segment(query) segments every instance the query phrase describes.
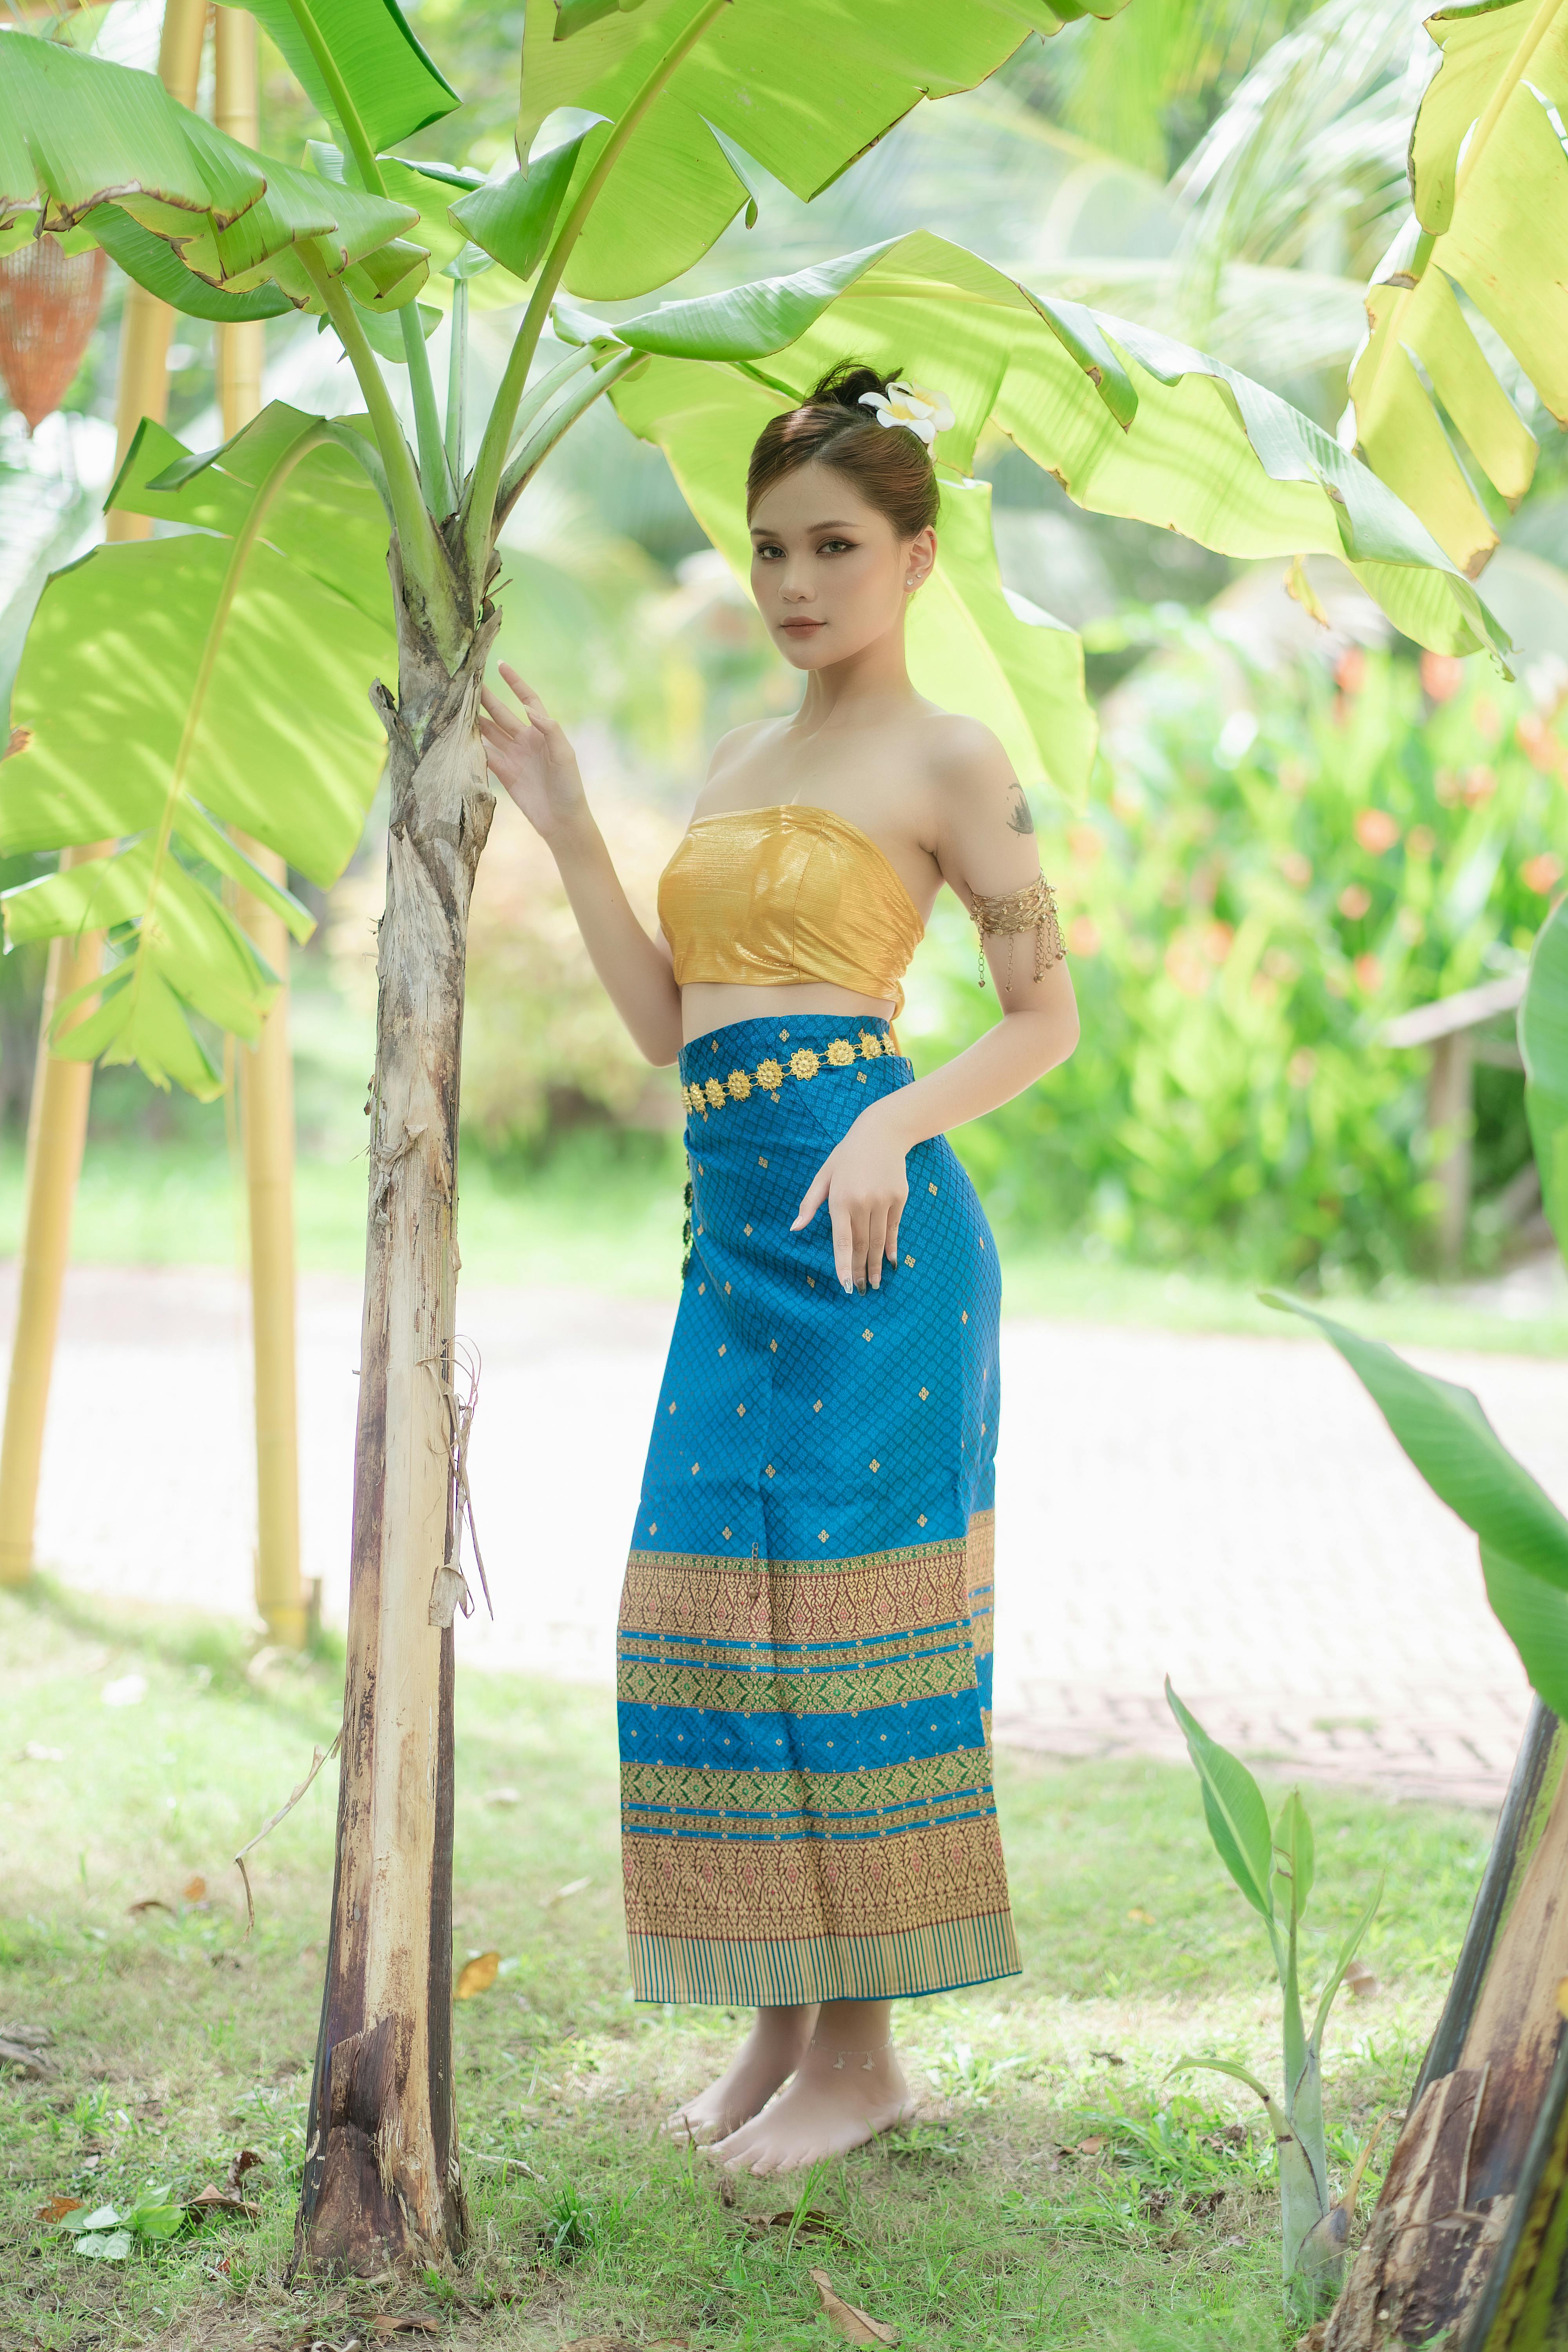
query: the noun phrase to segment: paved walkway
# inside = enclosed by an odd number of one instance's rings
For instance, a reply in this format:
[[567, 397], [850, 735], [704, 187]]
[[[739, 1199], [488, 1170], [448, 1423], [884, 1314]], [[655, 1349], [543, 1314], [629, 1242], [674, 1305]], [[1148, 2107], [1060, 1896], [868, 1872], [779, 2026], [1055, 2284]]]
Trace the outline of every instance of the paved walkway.
[[[999, 1461], [997, 1731], [1002, 1738], [1068, 1756], [1182, 1752], [1160, 1695], [1165, 1673], [1216, 1736], [1251, 1754], [1323, 1777], [1495, 1806], [1506, 1782], [1528, 1702], [1520, 1665], [1486, 1605], [1473, 1542], [1411, 1470], [1353, 1378], [1325, 1344], [1016, 1320], [1004, 1325], [1004, 1415]], [[216, 1272], [77, 1268], [70, 1276], [46, 1453], [39, 1524], [39, 1558], [81, 1589], [250, 1614], [252, 1503], [244, 1288]], [[458, 1318], [485, 1360], [471, 1457], [473, 1493], [498, 1618], [458, 1624], [459, 1647], [471, 1661], [607, 1681], [621, 1570], [672, 1307], [567, 1292], [465, 1286]], [[358, 1334], [358, 1286], [318, 1276], [302, 1281], [300, 1347], [305, 1573], [321, 1579], [328, 1622], [344, 1619]], [[1478, 1391], [1502, 1435], [1554, 1493], [1568, 1497], [1568, 1362], [1415, 1353]], [[0, 1330], [8, 1329], [14, 1274], [0, 1268]]]

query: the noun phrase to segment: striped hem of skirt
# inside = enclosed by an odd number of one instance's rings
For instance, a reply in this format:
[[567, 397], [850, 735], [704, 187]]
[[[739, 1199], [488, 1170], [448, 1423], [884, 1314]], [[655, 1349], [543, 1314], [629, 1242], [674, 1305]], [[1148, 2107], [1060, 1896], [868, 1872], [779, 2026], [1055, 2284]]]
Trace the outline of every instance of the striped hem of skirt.
[[1010, 1914], [1004, 1913], [876, 1936], [826, 1935], [808, 1938], [744, 1943], [633, 1934], [628, 1938], [635, 2000], [642, 2001], [743, 2007], [811, 2005], [826, 2000], [916, 1998], [1017, 1976], [1021, 1971]]

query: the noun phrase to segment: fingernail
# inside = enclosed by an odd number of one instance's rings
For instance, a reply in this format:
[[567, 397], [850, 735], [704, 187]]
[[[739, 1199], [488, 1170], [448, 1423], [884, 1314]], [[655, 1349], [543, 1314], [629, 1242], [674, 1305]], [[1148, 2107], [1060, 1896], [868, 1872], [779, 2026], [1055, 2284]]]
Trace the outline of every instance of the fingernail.
[[867, 1283], [863, 1280], [856, 1280], [855, 1288], [858, 1295], [864, 1295], [868, 1287]]

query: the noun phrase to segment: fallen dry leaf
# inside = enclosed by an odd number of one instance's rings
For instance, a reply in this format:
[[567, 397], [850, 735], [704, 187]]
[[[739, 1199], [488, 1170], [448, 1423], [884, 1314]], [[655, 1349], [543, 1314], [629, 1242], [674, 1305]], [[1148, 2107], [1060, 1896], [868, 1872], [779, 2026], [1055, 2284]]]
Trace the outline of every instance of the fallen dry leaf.
[[387, 2313], [379, 2313], [373, 2315], [368, 2324], [376, 2340], [386, 2340], [400, 2334], [436, 2336], [440, 2333], [440, 2322], [429, 2317], [395, 2315]]
[[37, 2210], [35, 2217], [37, 2221], [51, 2225], [57, 2224], [69, 2212], [81, 2209], [83, 2201], [68, 2196], [57, 2195], [47, 2200]]
[[186, 2210], [198, 2222], [216, 2213], [235, 2215], [249, 2220], [258, 2219], [260, 2207], [247, 2200], [233, 2188], [221, 2188], [210, 2181], [193, 2198], [187, 2200]]
[[1099, 2059], [1117, 2067], [1123, 2067], [1126, 2062], [1123, 2058], [1110, 2050], [1096, 2049], [1090, 2051], [1089, 2054], [1093, 2058]]
[[231, 2160], [226, 2175], [226, 2186], [232, 2190], [237, 2190], [247, 2173], [266, 2161], [257, 2150], [247, 2147], [238, 2151]]
[[1293, 2352], [1323, 2352], [1326, 2336], [1327, 2321], [1320, 2320], [1297, 2340]]
[[1373, 1998], [1381, 1991], [1381, 1984], [1374, 1969], [1364, 1960], [1358, 1958], [1352, 1960], [1345, 1969], [1343, 1982], [1353, 1998], [1360, 2000]]
[[542, 1899], [541, 1907], [548, 1909], [588, 1889], [593, 1885], [592, 1878], [584, 1876], [568, 1883]]
[[500, 1962], [500, 1956], [498, 1950], [489, 1950], [468, 1960], [458, 1975], [454, 1990], [454, 1999], [460, 2000], [469, 1999], [490, 1989], [496, 1980]]
[[823, 2312], [847, 2341], [857, 2344], [892, 2347], [899, 2343], [897, 2332], [875, 2320], [865, 2311], [844, 2301], [834, 2289], [826, 2271], [814, 2267], [808, 2274], [819, 2295]]
[[1131, 1907], [1126, 1916], [1130, 1922], [1152, 1926], [1157, 1924], [1154, 1916], [1141, 1906]]
[[1103, 2152], [1108, 2144], [1107, 2137], [1098, 2135], [1088, 2137], [1077, 2144], [1077, 2152], [1088, 2156], [1097, 2156]]
[[192, 1906], [205, 1904], [207, 1896], [207, 1888], [205, 1877], [198, 1874], [189, 1879], [183, 1891], [183, 1899]]
[[159, 1898], [141, 1898], [128, 1906], [129, 1916], [139, 1918], [153, 1911], [162, 1911], [172, 1916], [175, 1916], [174, 1906]]
[[819, 2238], [842, 2239], [845, 2233], [830, 2215], [818, 2209], [810, 2209], [797, 2219], [795, 2210], [792, 2209], [770, 2215], [752, 2214], [745, 2217], [742, 2226], [749, 2234], [761, 2237], [773, 2231], [788, 2231], [793, 2230], [797, 2238]]

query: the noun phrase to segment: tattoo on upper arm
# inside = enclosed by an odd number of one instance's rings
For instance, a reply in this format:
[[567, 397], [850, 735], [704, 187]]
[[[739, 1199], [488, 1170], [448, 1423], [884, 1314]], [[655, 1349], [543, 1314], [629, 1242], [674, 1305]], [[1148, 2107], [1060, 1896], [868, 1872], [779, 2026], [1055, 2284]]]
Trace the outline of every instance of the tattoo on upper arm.
[[1022, 786], [1015, 781], [1010, 789], [1017, 797], [1016, 805], [1009, 811], [1007, 820], [1010, 828], [1021, 835], [1034, 835], [1036, 829], [1031, 810]]

